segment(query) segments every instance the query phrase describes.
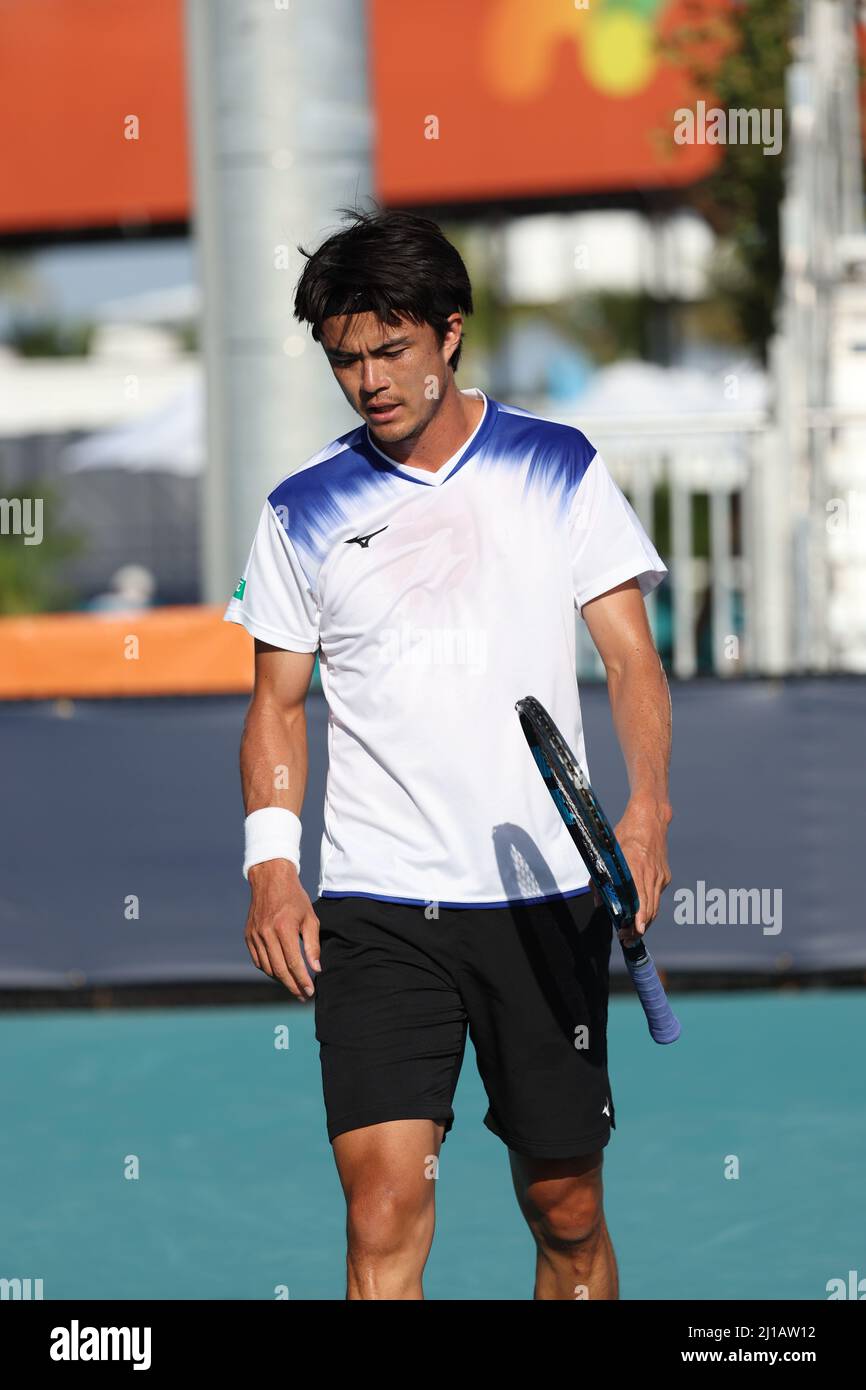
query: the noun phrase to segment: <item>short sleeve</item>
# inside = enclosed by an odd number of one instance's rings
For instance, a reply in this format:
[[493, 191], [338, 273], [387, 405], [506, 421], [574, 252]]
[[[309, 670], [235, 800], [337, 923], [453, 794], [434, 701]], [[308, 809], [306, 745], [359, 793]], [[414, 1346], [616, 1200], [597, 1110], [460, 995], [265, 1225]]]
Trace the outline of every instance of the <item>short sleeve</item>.
[[319, 645], [319, 616], [318, 605], [290, 540], [270, 503], [266, 502], [261, 513], [247, 564], [224, 614], [224, 619], [244, 626], [251, 635], [274, 646], [297, 652], [315, 652]]
[[641, 593], [645, 596], [659, 584], [667, 573], [667, 569], [630, 504], [610, 474], [600, 454], [596, 452], [573, 493], [569, 508], [569, 533], [574, 601], [577, 608], [631, 578], [638, 579]]

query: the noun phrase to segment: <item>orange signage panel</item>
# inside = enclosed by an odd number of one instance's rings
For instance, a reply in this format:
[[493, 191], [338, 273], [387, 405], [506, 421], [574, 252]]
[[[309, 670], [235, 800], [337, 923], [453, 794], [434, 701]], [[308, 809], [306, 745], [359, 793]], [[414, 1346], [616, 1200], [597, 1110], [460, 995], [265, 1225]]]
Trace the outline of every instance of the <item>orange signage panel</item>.
[[[696, 12], [689, 0], [438, 0], [435, 5], [409, 4], [404, 0], [371, 0], [371, 68], [377, 123], [377, 185], [386, 203], [482, 200], [504, 196], [542, 197], [587, 192], [685, 185], [709, 173], [719, 158], [717, 145], [674, 142], [674, 111], [713, 94], [694, 88], [688, 74], [663, 57], [662, 46]], [[726, 0], [702, 0], [704, 17], [727, 7]]]
[[253, 683], [254, 643], [242, 627], [223, 621], [224, 605], [163, 607], [125, 615], [65, 613], [0, 618], [0, 700], [218, 694], [250, 692]]
[[0, 0], [0, 232], [122, 225], [126, 223], [183, 220], [189, 216], [190, 194], [187, 148], [182, 0]]
[[[375, 173], [378, 195], [388, 204], [551, 196], [686, 184], [706, 174], [719, 156], [718, 146], [701, 142], [676, 144], [673, 111], [712, 94], [693, 90], [687, 75], [662, 54], [661, 45], [699, 18], [730, 11], [728, 0], [435, 0], [356, 0], [368, 6], [369, 66], [375, 125]], [[183, 0], [0, 0], [0, 233], [182, 221], [190, 216], [192, 192], [189, 166]]]

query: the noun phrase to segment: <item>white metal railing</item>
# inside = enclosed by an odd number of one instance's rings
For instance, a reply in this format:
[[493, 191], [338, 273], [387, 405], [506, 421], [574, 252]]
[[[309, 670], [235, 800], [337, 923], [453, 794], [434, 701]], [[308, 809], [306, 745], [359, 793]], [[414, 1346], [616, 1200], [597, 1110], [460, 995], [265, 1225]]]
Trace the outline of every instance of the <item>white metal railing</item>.
[[802, 433], [804, 440], [803, 489], [805, 500], [795, 538], [795, 572], [799, 581], [798, 606], [802, 611], [802, 621], [798, 626], [796, 652], [799, 665], [815, 671], [837, 671], [866, 672], [866, 411], [841, 407], [815, 407], [802, 411]]
[[[699, 641], [704, 625], [708, 625], [711, 671], [721, 676], [785, 669], [788, 661], [790, 616], [785, 581], [790, 558], [786, 509], [778, 485], [779, 452], [766, 413], [752, 412], [631, 418], [591, 416], [560, 420], [577, 425], [598, 449], [654, 541], [659, 541], [661, 503], [667, 507], [667, 541], [663, 557], [669, 569], [669, 633], [661, 631], [659, 594], [649, 595], [646, 606], [658, 642], [670, 645], [673, 674], [688, 679], [700, 670]], [[578, 675], [603, 675], [603, 669], [584, 623], [578, 622]], [[706, 510], [706, 554], [697, 554], [695, 512], [698, 504]]]

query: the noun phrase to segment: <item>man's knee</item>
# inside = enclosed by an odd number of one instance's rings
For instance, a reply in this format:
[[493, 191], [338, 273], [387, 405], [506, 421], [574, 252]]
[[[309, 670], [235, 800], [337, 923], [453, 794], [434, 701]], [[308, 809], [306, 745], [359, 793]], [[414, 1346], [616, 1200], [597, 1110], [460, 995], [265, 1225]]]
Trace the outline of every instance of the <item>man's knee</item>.
[[593, 1241], [598, 1237], [604, 1223], [602, 1171], [601, 1159], [589, 1156], [572, 1164], [561, 1161], [548, 1164], [542, 1162], [523, 1167], [522, 1205], [529, 1224], [536, 1238], [552, 1249], [563, 1249]]
[[432, 1185], [404, 1187], [382, 1184], [366, 1183], [353, 1189], [347, 1208], [347, 1230], [349, 1249], [352, 1254], [373, 1257], [385, 1257], [413, 1245], [426, 1234], [433, 1217], [433, 1200]]
[[597, 1239], [603, 1224], [603, 1207], [601, 1194], [575, 1182], [553, 1200], [542, 1203], [533, 1228], [538, 1239], [550, 1249], [565, 1251], [575, 1246], [584, 1245]]

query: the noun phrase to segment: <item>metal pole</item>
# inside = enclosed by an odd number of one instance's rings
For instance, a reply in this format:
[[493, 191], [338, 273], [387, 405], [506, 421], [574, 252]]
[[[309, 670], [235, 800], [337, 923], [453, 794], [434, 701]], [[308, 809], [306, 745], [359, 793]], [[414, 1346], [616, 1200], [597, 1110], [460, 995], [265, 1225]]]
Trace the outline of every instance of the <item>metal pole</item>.
[[709, 494], [710, 504], [710, 571], [712, 647], [714, 671], [718, 676], [730, 676], [734, 669], [726, 652], [727, 641], [733, 634], [732, 592], [731, 585], [731, 543], [730, 492], [720, 487], [712, 487]]
[[203, 291], [202, 346], [207, 385], [207, 449], [203, 503], [202, 590], [206, 602], [226, 601], [241, 572], [264, 498], [277, 482], [357, 420], [334, 383], [322, 353], [292, 316], [292, 289], [304, 262], [295, 244], [311, 249], [338, 224], [337, 207], [359, 203], [371, 192], [371, 119], [367, 94], [366, 6], [355, 0], [336, 0], [310, 5], [281, 0], [186, 0], [186, 37], [195, 193], [195, 226]]
[[689, 678], [695, 675], [697, 668], [697, 652], [695, 636], [695, 597], [693, 557], [692, 495], [687, 478], [678, 476], [677, 458], [673, 457], [669, 472], [671, 508], [671, 579], [673, 598], [673, 672], [679, 678]]

